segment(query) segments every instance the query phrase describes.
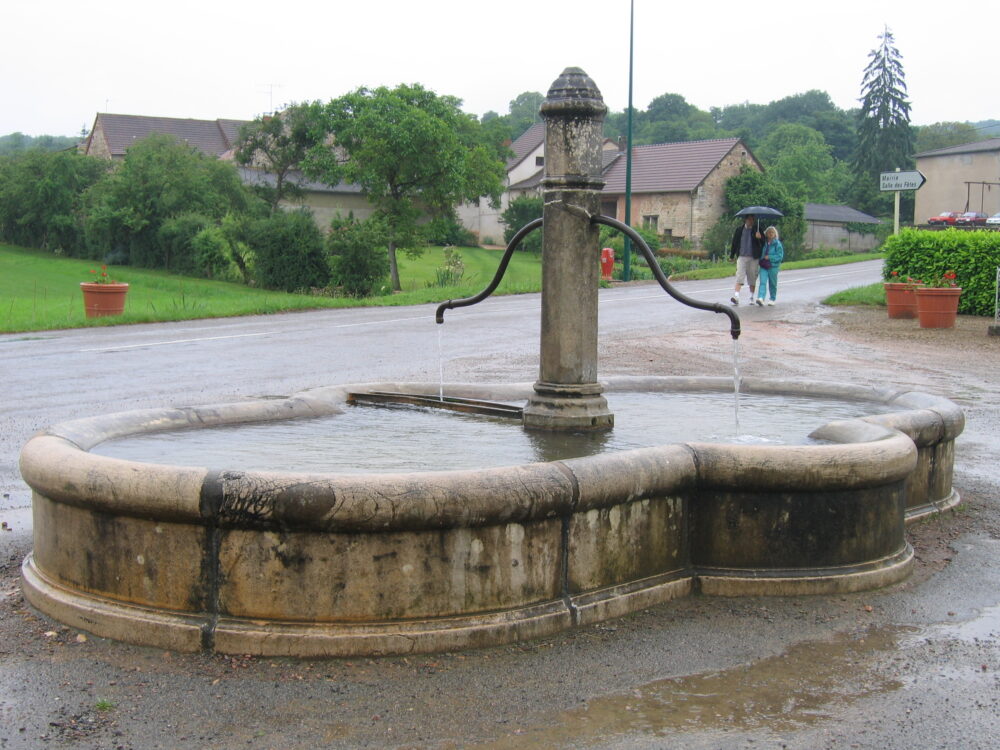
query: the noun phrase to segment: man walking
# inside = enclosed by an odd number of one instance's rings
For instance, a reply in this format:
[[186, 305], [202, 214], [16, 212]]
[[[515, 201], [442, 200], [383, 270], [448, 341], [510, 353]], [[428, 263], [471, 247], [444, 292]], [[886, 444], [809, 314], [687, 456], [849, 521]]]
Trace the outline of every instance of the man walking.
[[735, 230], [731, 245], [730, 258], [737, 261], [734, 293], [729, 300], [734, 305], [739, 305], [739, 293], [744, 283], [748, 285], [750, 294], [748, 300], [752, 303], [759, 271], [758, 261], [761, 256], [763, 243], [761, 233], [754, 230], [755, 217], [747, 214], [744, 218], [744, 224]]

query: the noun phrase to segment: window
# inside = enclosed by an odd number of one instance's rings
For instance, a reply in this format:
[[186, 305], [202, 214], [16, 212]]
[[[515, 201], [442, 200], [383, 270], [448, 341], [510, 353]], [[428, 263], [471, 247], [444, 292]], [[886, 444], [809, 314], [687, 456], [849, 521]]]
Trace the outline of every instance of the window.
[[535, 162], [536, 166], [540, 166], [538, 167], [544, 166], [544, 156], [536, 156], [535, 158]]
[[658, 232], [658, 222], [659, 218], [658, 215], [644, 215], [642, 218], [642, 228], [649, 231]]

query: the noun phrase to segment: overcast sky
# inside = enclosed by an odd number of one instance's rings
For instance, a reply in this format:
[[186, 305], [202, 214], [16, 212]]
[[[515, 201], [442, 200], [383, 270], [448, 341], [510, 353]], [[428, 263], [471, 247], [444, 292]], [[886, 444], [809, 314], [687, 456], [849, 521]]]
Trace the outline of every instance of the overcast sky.
[[[526, 90], [544, 92], [566, 66], [580, 66], [595, 80], [611, 110], [624, 111], [628, 100], [629, 0], [496, 0], [358, 0], [325, 2], [240, 0], [179, 0], [155, 4], [134, 0], [11, 2], [3, 12], [0, 73], [4, 93], [0, 116], [0, 135], [18, 131], [31, 135], [75, 135], [92, 125], [96, 112], [206, 119], [249, 119], [293, 101], [328, 100], [359, 87], [414, 83], [463, 100], [466, 112], [506, 114], [510, 100]], [[863, 69], [886, 23], [902, 55], [913, 124], [1000, 119], [997, 74], [1000, 2], [980, 0], [958, 6], [937, 0], [845, 0], [823, 4], [800, 0], [761, 0], [757, 2], [635, 0], [634, 106], [641, 110], [657, 95], [676, 92], [701, 109], [749, 101], [762, 104], [811, 89], [825, 90], [841, 109], [857, 106]]]

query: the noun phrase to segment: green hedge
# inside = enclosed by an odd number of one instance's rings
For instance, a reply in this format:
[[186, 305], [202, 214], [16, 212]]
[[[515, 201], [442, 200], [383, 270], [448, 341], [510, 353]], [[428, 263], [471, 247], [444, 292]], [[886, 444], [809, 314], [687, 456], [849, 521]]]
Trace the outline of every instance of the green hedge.
[[903, 229], [899, 234], [888, 238], [883, 247], [885, 254], [883, 276], [887, 281], [895, 270], [901, 278], [925, 279], [940, 276], [950, 269], [956, 273], [958, 285], [963, 289], [959, 305], [959, 313], [986, 316], [994, 315], [997, 269], [1000, 265], [1000, 232], [988, 231], [963, 231], [952, 229], [937, 231]]

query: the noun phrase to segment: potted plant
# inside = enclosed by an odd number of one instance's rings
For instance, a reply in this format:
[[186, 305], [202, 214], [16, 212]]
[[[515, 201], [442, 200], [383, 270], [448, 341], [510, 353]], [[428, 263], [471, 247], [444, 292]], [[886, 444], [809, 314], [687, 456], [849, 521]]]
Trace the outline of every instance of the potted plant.
[[102, 265], [100, 270], [90, 269], [90, 273], [93, 278], [89, 281], [80, 283], [84, 301], [85, 314], [87, 318], [93, 318], [123, 314], [129, 284], [113, 280], [108, 273], [106, 265]]
[[948, 270], [943, 273], [926, 279], [922, 284], [914, 289], [917, 303], [917, 317], [921, 328], [950, 328], [954, 326], [957, 315], [959, 299], [963, 289], [958, 286], [956, 273], [952, 270]]
[[883, 283], [884, 287], [889, 318], [900, 319], [911, 319], [917, 317], [917, 311], [915, 291], [918, 282], [907, 276], [904, 282], [900, 277], [898, 271], [892, 271], [890, 275], [890, 281]]

